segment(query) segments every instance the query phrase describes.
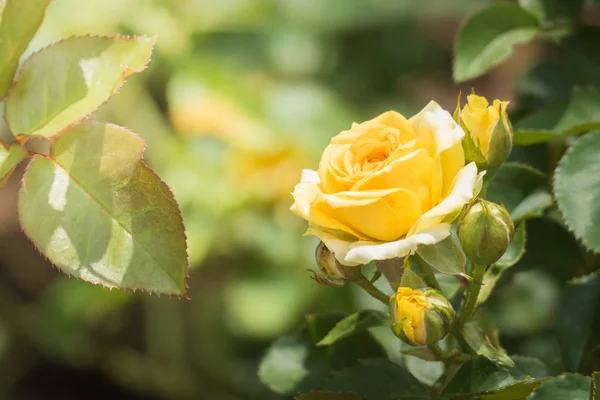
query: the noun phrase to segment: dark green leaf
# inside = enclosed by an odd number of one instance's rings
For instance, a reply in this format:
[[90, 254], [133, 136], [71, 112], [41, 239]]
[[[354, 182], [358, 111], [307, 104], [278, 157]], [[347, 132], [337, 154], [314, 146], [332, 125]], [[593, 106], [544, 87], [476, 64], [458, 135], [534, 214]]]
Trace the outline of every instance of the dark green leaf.
[[572, 83], [583, 85], [589, 85], [600, 86], [600, 27], [596, 26], [583, 26], [574, 34], [561, 42], [561, 50], [562, 56], [560, 60], [562, 68], [563, 75], [569, 78]]
[[547, 141], [558, 138], [577, 134], [594, 129], [600, 128], [600, 90], [594, 87], [574, 87], [572, 91], [568, 96], [557, 99], [540, 110], [520, 120], [516, 125], [514, 135], [514, 144], [519, 145], [528, 145]]
[[527, 165], [516, 163], [505, 163], [496, 173], [490, 182], [487, 193], [487, 199], [496, 203], [504, 205], [509, 212], [516, 223], [523, 220], [539, 215], [552, 204], [552, 199], [548, 185], [548, 178], [541, 172]]
[[594, 372], [592, 376], [592, 385], [593, 387], [591, 400], [600, 400], [600, 372]]
[[141, 161], [145, 143], [140, 137], [120, 127], [93, 122], [84, 122], [61, 133], [53, 143], [48, 157], [36, 155], [32, 159], [24, 176], [19, 196], [19, 216], [23, 230], [45, 256], [66, 274], [109, 287], [139, 289], [160, 293], [184, 295], [187, 270], [186, 244], [183, 224], [178, 207], [169, 188]]
[[541, 379], [551, 376], [552, 374], [547, 365], [537, 358], [516, 355], [512, 355], [511, 358], [515, 363], [515, 367], [510, 369], [510, 374], [518, 380], [523, 380], [528, 378]]
[[364, 398], [355, 394], [347, 393], [338, 393], [323, 391], [311, 391], [311, 392], [297, 396], [293, 399], [298, 400], [363, 400]]
[[4, 97], [13, 80], [14, 75], [18, 67], [19, 59], [38, 29], [44, 18], [46, 9], [51, 0], [9, 0], [0, 2], [0, 15], [0, 100]]
[[367, 400], [393, 399], [397, 400], [408, 399], [425, 399], [429, 398], [425, 387], [405, 369], [398, 365], [386, 360], [378, 359], [364, 359], [351, 366], [340, 371], [334, 372], [331, 377], [320, 386], [319, 389], [337, 392], [352, 392], [364, 397]]
[[585, 377], [578, 374], [566, 374], [545, 381], [526, 399], [531, 400], [589, 400], [592, 386], [590, 377]]
[[570, 23], [578, 19], [583, 4], [583, 0], [519, 0], [519, 3], [527, 10], [537, 17], [540, 22], [559, 23]]
[[446, 395], [469, 394], [485, 392], [494, 390], [514, 384], [518, 382], [510, 373], [508, 369], [502, 367], [484, 357], [478, 357], [464, 364], [454, 378], [450, 383], [444, 393]]
[[505, 2], [496, 2], [469, 17], [459, 32], [455, 43], [454, 66], [454, 81], [461, 82], [474, 78], [484, 73], [510, 56], [514, 45], [527, 42], [533, 39], [537, 33], [538, 23], [535, 17], [523, 9], [517, 4]]
[[326, 347], [315, 345], [346, 316], [338, 314], [318, 315], [311, 314], [306, 317], [306, 323], [297, 335], [281, 338], [271, 345], [260, 364], [258, 375], [262, 382], [277, 393], [290, 395], [298, 393], [305, 393], [313, 389], [320, 389], [319, 385], [330, 376], [333, 371], [342, 369], [363, 358], [386, 357], [384, 350], [373, 338], [367, 330], [341, 339]]
[[600, 156], [600, 130], [581, 137], [562, 158], [554, 176], [554, 191], [558, 206], [568, 227], [583, 243], [589, 249], [596, 252], [600, 252]]
[[450, 235], [445, 239], [433, 245], [422, 245], [418, 247], [417, 254], [434, 269], [442, 273], [450, 275], [456, 275], [465, 274], [466, 256], [452, 235]]
[[30, 136], [51, 136], [71, 125], [87, 117], [118, 91], [127, 76], [144, 69], [150, 58], [155, 38], [137, 37], [133, 38], [121, 37], [98, 37], [87, 36], [70, 38], [50, 46], [31, 56], [24, 64], [7, 100], [5, 109], [8, 126], [14, 135], [22, 134]]
[[384, 325], [389, 323], [389, 316], [384, 312], [373, 310], [361, 310], [339, 321], [327, 334], [324, 338], [317, 343], [317, 346], [328, 346], [344, 338], [360, 333], [362, 333], [369, 328]]
[[404, 270], [400, 284], [401, 287], [408, 287], [414, 289], [420, 289], [425, 288], [428, 286], [425, 281], [414, 272], [409, 266], [404, 266]]
[[16, 167], [21, 161], [27, 157], [27, 151], [21, 146], [17, 144], [14, 144], [9, 147], [5, 146], [3, 142], [0, 141], [0, 187], [4, 186], [4, 185]]
[[572, 280], [567, 286], [559, 310], [557, 325], [557, 336], [563, 357], [563, 361], [568, 371], [577, 371], [586, 352], [600, 345], [600, 293], [600, 272]]
[[516, 264], [522, 257], [525, 252], [526, 236], [525, 222], [522, 222], [517, 228], [514, 238], [506, 252], [498, 261], [488, 268], [484, 276], [483, 283], [478, 300], [478, 304], [485, 302], [491, 294], [493, 289], [497, 282], [506, 270]]

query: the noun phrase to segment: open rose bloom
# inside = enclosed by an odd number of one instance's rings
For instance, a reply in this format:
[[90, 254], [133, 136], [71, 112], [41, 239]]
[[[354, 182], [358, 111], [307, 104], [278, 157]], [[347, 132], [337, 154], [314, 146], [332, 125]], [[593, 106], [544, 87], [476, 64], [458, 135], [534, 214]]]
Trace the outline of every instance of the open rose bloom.
[[432, 101], [423, 110], [408, 120], [397, 112], [389, 111], [369, 121], [358, 124], [332, 138], [323, 154], [317, 171], [304, 170], [301, 181], [295, 188], [293, 195], [295, 201], [292, 211], [309, 222], [308, 233], [321, 239], [340, 263], [349, 266], [361, 265], [371, 261], [389, 259], [414, 253], [420, 244], [435, 244], [450, 235], [450, 225], [465, 204], [480, 192], [483, 172], [479, 175], [475, 163], [465, 164], [462, 142], [465, 133], [455, 122], [449, 113]]

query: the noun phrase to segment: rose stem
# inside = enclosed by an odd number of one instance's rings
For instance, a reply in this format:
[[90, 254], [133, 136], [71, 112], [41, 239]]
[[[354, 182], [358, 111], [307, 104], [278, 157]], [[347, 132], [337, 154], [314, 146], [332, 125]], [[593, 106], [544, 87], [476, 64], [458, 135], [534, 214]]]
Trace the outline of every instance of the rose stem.
[[469, 283], [467, 300], [463, 304], [460, 311], [460, 315], [458, 321], [458, 325], [459, 329], [462, 329], [466, 323], [472, 316], [476, 307], [478, 298], [483, 281], [484, 274], [486, 270], [487, 266], [485, 265], [474, 264], [472, 280]]
[[366, 278], [360, 273], [350, 278], [365, 290], [369, 294], [376, 299], [380, 301], [388, 307], [390, 296], [385, 294], [377, 288]]

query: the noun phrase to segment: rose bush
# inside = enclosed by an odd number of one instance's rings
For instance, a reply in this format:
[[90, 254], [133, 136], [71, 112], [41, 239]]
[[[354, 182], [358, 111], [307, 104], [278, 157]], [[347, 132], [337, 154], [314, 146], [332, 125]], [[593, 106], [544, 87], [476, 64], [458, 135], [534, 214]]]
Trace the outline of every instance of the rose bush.
[[420, 244], [435, 244], [450, 235], [450, 224], [464, 205], [480, 192], [483, 173], [478, 173], [475, 163], [465, 164], [462, 142], [465, 133], [448, 112], [434, 102], [430, 103], [410, 120], [391, 110], [369, 121], [357, 124], [333, 137], [324, 151], [317, 171], [304, 170], [301, 181], [294, 189], [292, 211], [309, 222], [308, 234], [317, 235], [333, 252], [337, 260], [344, 265], [355, 266], [373, 261], [401, 257], [414, 252]]

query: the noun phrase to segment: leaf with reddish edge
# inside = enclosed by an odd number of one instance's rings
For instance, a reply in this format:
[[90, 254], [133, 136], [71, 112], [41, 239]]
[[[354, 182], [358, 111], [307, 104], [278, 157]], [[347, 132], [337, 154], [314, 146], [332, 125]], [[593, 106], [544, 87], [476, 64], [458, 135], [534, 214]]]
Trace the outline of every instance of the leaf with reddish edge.
[[4, 143], [0, 140], [0, 188], [4, 186], [6, 182], [16, 167], [22, 160], [26, 158], [28, 154], [26, 150], [19, 144], [14, 144], [9, 147]]
[[49, 46], [34, 54], [24, 63], [7, 99], [5, 111], [8, 127], [14, 135], [40, 136], [49, 137], [81, 121], [94, 112], [112, 96], [117, 93], [128, 75], [144, 70], [150, 59], [155, 37], [104, 37], [82, 36], [67, 39]]
[[86, 121], [64, 131], [55, 138], [48, 156], [35, 155], [27, 167], [19, 195], [19, 216], [24, 231], [42, 253], [63, 272], [90, 282], [110, 287], [137, 289], [166, 294], [185, 295], [185, 280], [188, 266], [184, 228], [179, 209], [169, 188], [142, 160], [145, 144], [141, 138], [122, 127], [90, 121]]
[[25, 50], [41, 24], [44, 18], [46, 9], [52, 0], [8, 0], [0, 9], [0, 100], [4, 97], [12, 82], [19, 63], [19, 59]]

